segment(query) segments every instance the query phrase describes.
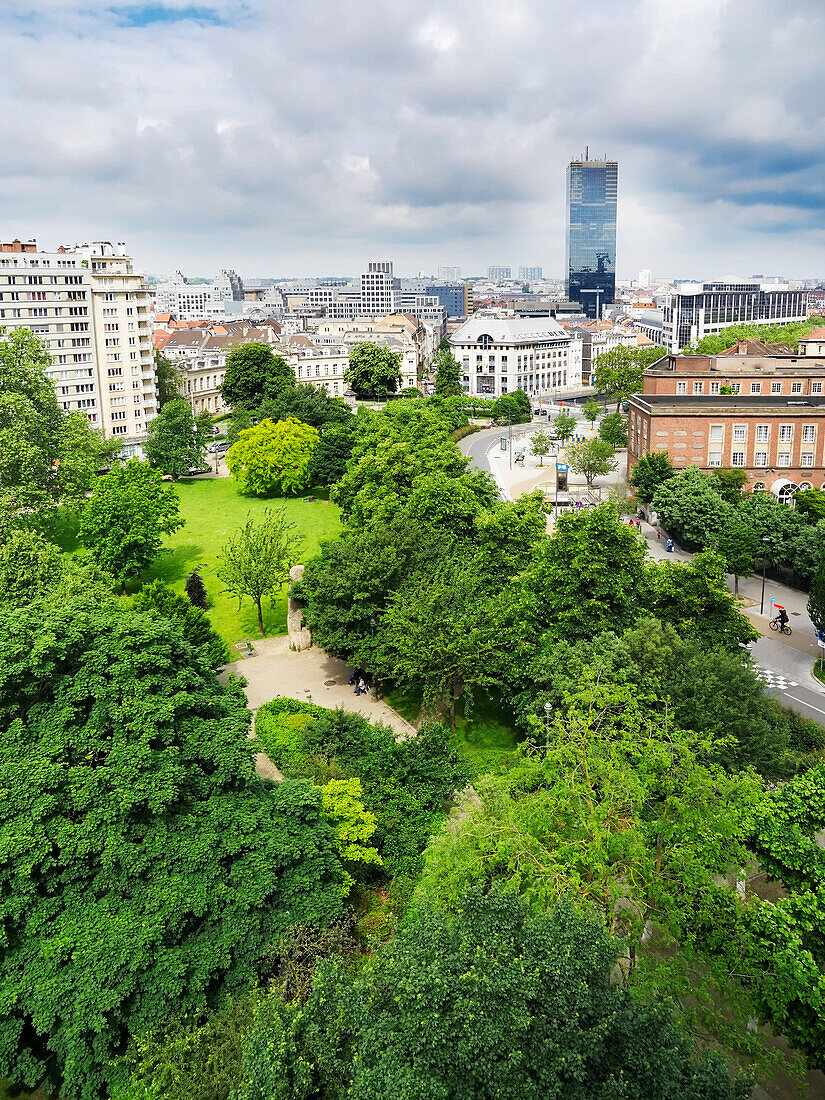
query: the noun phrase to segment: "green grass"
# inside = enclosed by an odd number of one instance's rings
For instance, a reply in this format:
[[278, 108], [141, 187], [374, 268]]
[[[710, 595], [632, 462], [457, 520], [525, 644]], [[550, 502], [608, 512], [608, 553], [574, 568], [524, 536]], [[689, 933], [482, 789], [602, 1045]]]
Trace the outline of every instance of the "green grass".
[[[471, 766], [474, 776], [493, 770], [511, 755], [521, 737], [513, 725], [512, 718], [505, 707], [493, 696], [481, 690], [475, 692], [469, 719], [464, 714], [464, 700], [459, 700], [456, 711], [456, 730], [453, 736], [454, 747], [458, 753]], [[404, 718], [414, 724], [419, 716], [421, 708], [421, 693], [414, 688], [397, 685], [384, 694], [385, 701]]]
[[[245, 521], [248, 514], [260, 519], [269, 509], [283, 507], [305, 542], [301, 560], [308, 560], [316, 551], [320, 540], [335, 537], [340, 531], [339, 510], [335, 505], [321, 499], [311, 502], [293, 498], [263, 500], [240, 495], [232, 478], [182, 479], [177, 485], [185, 525], [164, 541], [169, 550], [158, 557], [145, 579], [159, 578], [182, 593], [188, 574], [199, 564], [210, 605], [209, 613], [212, 624], [230, 647], [241, 639], [258, 637], [257, 613], [253, 601], [244, 600], [239, 611], [237, 599], [221, 593], [222, 584], [217, 576], [218, 557], [227, 540]], [[267, 635], [286, 632], [286, 585], [283, 592], [270, 609], [268, 601], [264, 601], [264, 624]]]

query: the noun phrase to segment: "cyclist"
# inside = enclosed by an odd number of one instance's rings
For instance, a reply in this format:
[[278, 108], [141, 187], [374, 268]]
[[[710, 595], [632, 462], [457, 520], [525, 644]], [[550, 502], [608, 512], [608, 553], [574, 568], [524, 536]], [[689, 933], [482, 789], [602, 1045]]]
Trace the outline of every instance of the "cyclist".
[[782, 633], [789, 622], [789, 618], [786, 609], [780, 605], [775, 605], [775, 610], [779, 613], [774, 617], [774, 622], [778, 624], [778, 628]]

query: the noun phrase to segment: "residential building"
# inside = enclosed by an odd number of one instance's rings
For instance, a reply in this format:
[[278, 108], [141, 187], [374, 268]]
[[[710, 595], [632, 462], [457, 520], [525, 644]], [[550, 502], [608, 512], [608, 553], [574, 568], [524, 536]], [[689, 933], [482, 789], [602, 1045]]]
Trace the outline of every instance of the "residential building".
[[806, 291], [792, 290], [785, 284], [763, 284], [753, 281], [738, 283], [708, 282], [679, 282], [665, 298], [663, 314], [663, 338], [666, 349], [674, 353], [688, 346], [694, 346], [707, 335], [718, 333], [728, 326], [742, 323], [779, 325], [804, 320], [807, 315]]
[[581, 385], [581, 343], [551, 318], [494, 317], [476, 314], [453, 332], [449, 339], [452, 352], [462, 368], [462, 380], [465, 391], [473, 395], [497, 397], [520, 388], [532, 396]]
[[[212, 316], [219, 317], [224, 315], [226, 302], [244, 303], [245, 297], [244, 284], [234, 271], [222, 269], [211, 283], [188, 281], [180, 271], [176, 272], [172, 279], [155, 285], [155, 313], [170, 313], [181, 319], [201, 319]], [[242, 306], [236, 306], [236, 312], [241, 313]]]
[[787, 503], [798, 489], [825, 488], [825, 396], [795, 397], [789, 396], [743, 396], [673, 395], [666, 393], [644, 393], [631, 397], [629, 406], [628, 476], [641, 457], [648, 453], [666, 451], [676, 469], [694, 465], [707, 470], [722, 466], [741, 469], [748, 475], [747, 488], [753, 491], [770, 491], [779, 501]]
[[637, 279], [637, 286], [641, 289], [649, 288], [652, 282], [652, 271], [649, 269], [643, 269], [639, 271]]
[[716, 355], [681, 355], [667, 354], [643, 375], [643, 393], [658, 394], [722, 397], [729, 396], [784, 396], [792, 398], [804, 398], [825, 394], [825, 339], [823, 339], [823, 354], [818, 357], [812, 354], [795, 353], [786, 345], [765, 343], [757, 340], [745, 340]]
[[798, 342], [800, 355], [807, 357], [825, 355], [825, 327], [820, 327], [810, 331], [806, 337], [802, 338]]
[[650, 342], [646, 337], [611, 321], [560, 321], [563, 328], [582, 342], [581, 385], [586, 386], [592, 384], [592, 376], [599, 356], [619, 346], [637, 346], [641, 343], [647, 346]]
[[440, 266], [438, 269], [438, 279], [443, 282], [450, 283], [460, 282], [461, 278], [461, 267]]
[[503, 283], [511, 280], [511, 267], [507, 266], [490, 266], [488, 269], [488, 280], [495, 283]]
[[348, 387], [343, 376], [349, 364], [349, 348], [344, 344], [321, 344], [305, 334], [294, 334], [283, 340], [281, 346], [283, 354], [295, 371], [296, 381], [300, 384], [309, 384], [325, 389], [330, 396], [343, 396]]
[[60, 248], [52, 252], [39, 251], [35, 241], [0, 244], [0, 327], [10, 330], [27, 327], [43, 341], [53, 361], [47, 372], [53, 382], [59, 403], [66, 413], [80, 411], [106, 435], [122, 440], [124, 454], [140, 454], [148, 425], [157, 413], [156, 382], [150, 324], [150, 291], [143, 275], [135, 271], [123, 243], [96, 242]]
[[565, 294], [568, 299], [579, 303], [589, 318], [600, 318], [602, 305], [613, 303], [615, 296], [617, 191], [618, 165], [616, 161], [589, 159], [587, 153], [584, 159], [572, 161], [567, 168]]
[[425, 289], [426, 294], [435, 297], [443, 308], [448, 318], [464, 318], [472, 311], [472, 285], [458, 282], [453, 283], [431, 284], [427, 285]]
[[523, 266], [519, 268], [519, 279], [527, 283], [543, 281], [543, 270], [541, 266]]
[[419, 318], [406, 314], [392, 314], [380, 319], [360, 318], [352, 320], [340, 320], [325, 318], [318, 321], [315, 334], [309, 334], [314, 342], [323, 345], [343, 345], [350, 351], [360, 343], [373, 343], [401, 353], [402, 388], [417, 386], [419, 378], [429, 370], [439, 343], [431, 326]]

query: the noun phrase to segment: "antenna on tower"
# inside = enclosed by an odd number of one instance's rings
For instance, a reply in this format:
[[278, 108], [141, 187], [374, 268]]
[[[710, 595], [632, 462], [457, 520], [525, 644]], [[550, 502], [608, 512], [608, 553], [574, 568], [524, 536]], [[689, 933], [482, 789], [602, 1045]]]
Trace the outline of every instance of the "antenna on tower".
[[589, 160], [589, 146], [586, 146], [585, 159], [586, 161]]

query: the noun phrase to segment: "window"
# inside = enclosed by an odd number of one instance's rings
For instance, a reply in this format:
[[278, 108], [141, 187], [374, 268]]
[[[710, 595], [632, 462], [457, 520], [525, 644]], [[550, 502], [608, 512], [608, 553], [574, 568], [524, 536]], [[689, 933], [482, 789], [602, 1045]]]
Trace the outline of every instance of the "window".
[[752, 395], [757, 395], [761, 394], [761, 382], [752, 382], [750, 387], [750, 391]]
[[711, 443], [721, 443], [723, 440], [723, 425], [712, 425], [710, 428], [710, 434], [709, 438]]
[[731, 464], [735, 467], [742, 467], [745, 463], [745, 455], [743, 451], [733, 451], [731, 457]]
[[771, 382], [771, 394], [782, 394], [782, 382]]
[[814, 456], [812, 452], [802, 452], [800, 457], [802, 462], [800, 463], [802, 467], [812, 467], [814, 464]]
[[703, 394], [703, 384], [700, 380], [693, 383], [693, 391], [694, 395], [699, 395]]
[[765, 483], [761, 482], [756, 482], [753, 486], [753, 492], [765, 492]]
[[777, 465], [780, 467], [786, 467], [790, 466], [790, 451], [779, 451], [777, 457]]
[[802, 443], [811, 443], [815, 442], [816, 436], [816, 426], [812, 424], [803, 425], [802, 434]]
[[803, 480], [799, 487], [801, 491], [808, 491], [813, 488], [812, 483]]
[[811, 394], [822, 394], [822, 381], [811, 381]]
[[757, 467], [767, 467], [768, 463], [767, 458], [767, 451], [763, 450], [754, 452], [754, 465]]
[[122, 435], [126, 434], [127, 429], [125, 425], [114, 425], [112, 429], [113, 435]]
[[769, 439], [769, 425], [765, 424], [756, 425], [756, 443], [767, 443]]
[[126, 416], [126, 411], [118, 411], [112, 413], [112, 420], [115, 421], [121, 420], [125, 420]]
[[793, 382], [791, 385], [791, 394], [802, 394], [802, 382]]
[[687, 390], [687, 383], [683, 381], [677, 383], [677, 394], [686, 394]]
[[735, 425], [733, 429], [733, 443], [744, 443], [746, 440], [746, 425]]
[[732, 382], [731, 385], [731, 391], [733, 395], [739, 395], [741, 391], [741, 384], [738, 382]]
[[709, 386], [711, 395], [718, 395], [720, 390], [720, 382], [710, 382]]
[[779, 432], [779, 440], [786, 443], [792, 441], [793, 429], [793, 425], [789, 424], [781, 424]]
[[721, 451], [715, 450], [711, 450], [709, 453], [709, 465], [713, 467], [716, 466], [721, 466]]

